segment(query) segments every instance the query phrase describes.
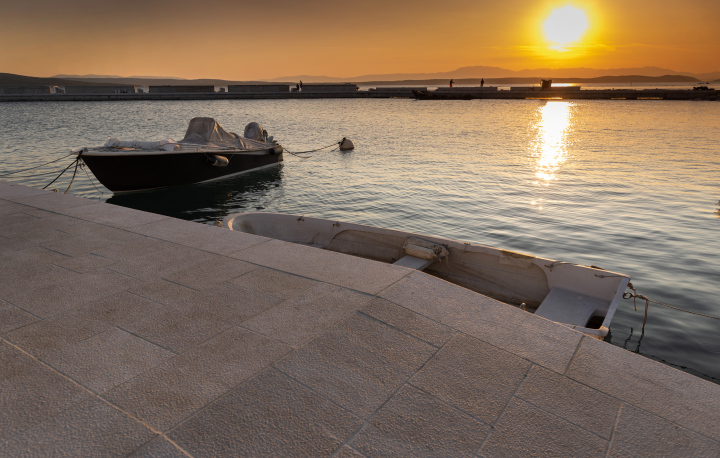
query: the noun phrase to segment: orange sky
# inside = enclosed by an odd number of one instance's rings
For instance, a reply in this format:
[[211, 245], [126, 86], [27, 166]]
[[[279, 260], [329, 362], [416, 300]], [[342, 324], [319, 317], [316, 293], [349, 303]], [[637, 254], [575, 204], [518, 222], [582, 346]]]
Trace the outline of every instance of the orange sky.
[[[607, 68], [655, 66], [693, 73], [720, 71], [719, 0], [587, 0], [569, 1], [518, 0], [486, 1], [478, 0], [412, 1], [273, 0], [247, 2], [235, 0], [196, 1], [126, 0], [7, 0], [0, 16], [0, 72], [40, 76], [75, 74], [147, 75], [250, 80], [304, 74], [349, 77], [367, 74], [450, 71], [463, 66], [495, 66], [509, 69], [586, 67]], [[586, 12], [590, 26], [581, 40], [560, 52], [550, 49], [541, 26], [552, 10], [569, 4]]]

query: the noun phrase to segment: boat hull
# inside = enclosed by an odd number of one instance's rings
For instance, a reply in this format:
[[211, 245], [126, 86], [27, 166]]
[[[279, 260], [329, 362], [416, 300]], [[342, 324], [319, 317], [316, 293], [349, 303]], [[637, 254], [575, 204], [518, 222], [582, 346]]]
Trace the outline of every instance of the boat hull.
[[375, 260], [401, 265], [403, 257], [407, 255], [406, 244], [409, 239], [418, 239], [443, 246], [448, 254], [422, 269], [426, 273], [506, 303], [517, 306], [550, 320], [558, 322], [596, 338], [602, 338], [607, 334], [611, 320], [629, 280], [628, 276], [603, 270], [594, 266], [588, 267], [480, 245], [370, 226], [309, 217], [258, 212], [234, 213], [224, 219], [223, 226], [229, 229], [311, 246]]
[[[282, 161], [282, 153], [276, 155], [272, 149], [267, 151], [239, 152], [218, 151], [162, 152], [149, 152], [145, 154], [132, 152], [107, 154], [95, 154], [87, 153], [80, 156], [103, 186], [114, 192], [132, 191], [191, 184], [218, 179], [274, 164]], [[208, 158], [213, 155], [218, 155], [229, 159], [226, 167], [212, 166]]]

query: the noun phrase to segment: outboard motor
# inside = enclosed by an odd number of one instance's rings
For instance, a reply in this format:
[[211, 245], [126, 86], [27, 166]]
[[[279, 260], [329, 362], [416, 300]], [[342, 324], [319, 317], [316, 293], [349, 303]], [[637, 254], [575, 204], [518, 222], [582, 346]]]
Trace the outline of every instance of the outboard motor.
[[265, 142], [269, 142], [268, 134], [259, 123], [255, 122], [250, 122], [245, 128], [244, 133], [244, 137], [250, 139]]

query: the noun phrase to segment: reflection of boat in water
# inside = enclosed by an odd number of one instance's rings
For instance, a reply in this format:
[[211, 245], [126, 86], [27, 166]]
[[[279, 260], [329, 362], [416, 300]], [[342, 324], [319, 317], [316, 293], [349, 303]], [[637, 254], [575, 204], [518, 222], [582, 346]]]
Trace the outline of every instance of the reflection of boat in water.
[[229, 229], [311, 246], [390, 263], [419, 270], [504, 302], [521, 307], [547, 319], [566, 325], [597, 338], [603, 338], [608, 332], [609, 326], [629, 279], [626, 275], [609, 272], [593, 266], [587, 267], [484, 246], [370, 226], [301, 216], [269, 213], [236, 213], [226, 216], [222, 225]]
[[277, 163], [282, 160], [283, 148], [270, 138], [258, 123], [252, 123], [247, 126], [243, 137], [225, 131], [213, 118], [195, 118], [190, 121], [185, 137], [179, 141], [167, 140], [151, 142], [125, 141], [111, 138], [101, 147], [85, 148], [77, 153], [103, 185], [114, 192], [140, 190], [196, 183], [222, 178]]
[[282, 194], [283, 163], [279, 163], [275, 166], [262, 168], [224, 179], [189, 185], [143, 191], [120, 193], [114, 194], [107, 199], [107, 203], [166, 216], [200, 222], [217, 222], [229, 213], [250, 209], [255, 210], [264, 208]]

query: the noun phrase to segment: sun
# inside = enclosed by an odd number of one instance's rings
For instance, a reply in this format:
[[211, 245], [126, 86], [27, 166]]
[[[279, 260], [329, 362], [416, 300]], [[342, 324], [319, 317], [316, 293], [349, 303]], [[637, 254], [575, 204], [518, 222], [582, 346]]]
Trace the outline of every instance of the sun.
[[544, 30], [546, 38], [557, 45], [562, 46], [578, 41], [587, 29], [589, 24], [585, 12], [582, 10], [568, 5], [561, 8], [555, 9], [546, 20], [544, 23]]

